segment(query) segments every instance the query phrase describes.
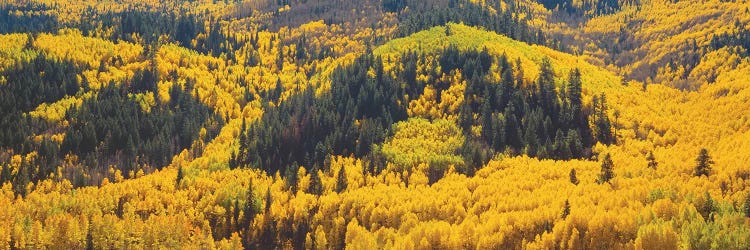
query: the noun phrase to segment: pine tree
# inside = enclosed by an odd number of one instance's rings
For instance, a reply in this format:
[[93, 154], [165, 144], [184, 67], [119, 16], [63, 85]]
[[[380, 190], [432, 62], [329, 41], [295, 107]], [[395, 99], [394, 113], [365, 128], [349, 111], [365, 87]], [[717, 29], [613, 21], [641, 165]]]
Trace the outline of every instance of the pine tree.
[[242, 223], [241, 228], [245, 230], [249, 228], [258, 212], [256, 205], [255, 196], [253, 190], [253, 186], [252, 181], [250, 181], [247, 192], [246, 196], [246, 200], [243, 212], [244, 216]]
[[276, 62], [276, 66], [278, 71], [282, 71], [283, 70], [284, 60], [284, 54], [283, 50], [284, 46], [281, 44], [279, 44], [278, 49], [278, 56]]
[[570, 147], [567, 142], [567, 138], [564, 136], [562, 131], [561, 130], [557, 130], [556, 135], [554, 141], [554, 150], [555, 158], [557, 159], [561, 159], [566, 160], [571, 158], [572, 157]]
[[239, 198], [235, 197], [234, 202], [232, 213], [232, 220], [231, 224], [235, 226], [230, 227], [233, 229], [230, 231], [236, 231], [237, 229], [236, 227], [238, 226], [240, 219], [239, 220], [240, 210], [241, 210], [239, 202]]
[[239, 149], [234, 161], [235, 168], [240, 167], [246, 167], [248, 163], [247, 161], [248, 145], [248, 134], [246, 122], [244, 116], [243, 118], [240, 130], [239, 141]]
[[711, 197], [710, 193], [706, 192], [705, 193], [705, 200], [702, 206], [699, 210], [700, 213], [703, 217], [706, 222], [713, 222], [714, 220], [714, 213], [716, 209], [715, 201]]
[[[459, 124], [463, 130], [464, 131], [470, 131], [473, 124], [473, 113], [470, 106], [468, 101], [464, 101], [461, 105], [459, 111]], [[470, 96], [465, 94], [464, 99], [465, 100], [470, 100]]]
[[298, 178], [297, 174], [298, 174], [297, 170], [299, 167], [298, 163], [295, 161], [291, 165], [287, 167], [285, 171], [286, 181], [287, 186], [292, 193], [296, 194], [298, 186]]
[[266, 193], [266, 197], [265, 202], [266, 200], [264, 212], [267, 215], [265, 216], [269, 216], [272, 202], [272, 197], [270, 189], [270, 187], [268, 187]]
[[33, 33], [27, 33], [27, 40], [25, 45], [24, 48], [28, 50], [32, 50], [34, 47], [35, 35], [34, 37]]
[[570, 209], [571, 209], [569, 201], [566, 199], [565, 201], [563, 210], [561, 216], [561, 217], [564, 221], [570, 213]]
[[610, 144], [614, 142], [614, 138], [612, 134], [612, 124], [608, 117], [606, 113], [607, 108], [606, 103], [606, 96], [603, 92], [600, 96], [594, 96], [592, 102], [593, 110], [592, 119], [594, 123], [596, 129], [595, 138], [596, 140], [605, 144]]
[[744, 213], [746, 217], [750, 218], [750, 193], [748, 193], [748, 194], [745, 201], [744, 208]]
[[271, 215], [271, 209], [272, 199], [271, 192], [269, 187], [266, 192], [266, 203], [264, 211], [263, 231], [262, 231], [258, 248], [276, 249], [275, 248], [277, 236], [277, 228], [275, 220]]
[[319, 196], [322, 195], [323, 191], [322, 182], [319, 175], [317, 166], [315, 166], [311, 171], [310, 183], [307, 192], [311, 194], [314, 194]]
[[276, 84], [273, 91], [273, 97], [272, 97], [274, 101], [278, 101], [284, 91], [283, 84], [280, 77], [278, 78], [277, 79]]
[[489, 94], [486, 87], [483, 95], [484, 97], [480, 107], [481, 117], [481, 126], [482, 124], [481, 135], [482, 139], [488, 144], [491, 145], [494, 138], [492, 131], [493, 131], [492, 115], [491, 111], [491, 106]]
[[84, 126], [83, 130], [81, 142], [80, 147], [80, 153], [84, 155], [85, 155], [94, 151], [98, 142], [97, 137], [93, 123], [88, 123]]
[[588, 126], [583, 119], [584, 119], [582, 109], [583, 105], [582, 100], [582, 87], [581, 74], [579, 69], [576, 69], [572, 71], [571, 70], [568, 81], [568, 84], [566, 88], [566, 99], [569, 101], [572, 114], [573, 123], [572, 126], [577, 127]]
[[708, 153], [708, 149], [702, 148], [699, 153], [699, 155], [696, 159], [695, 176], [703, 176], [701, 175], [709, 176], [712, 169], [711, 166], [714, 162]]
[[573, 158], [578, 158], [582, 157], [583, 153], [583, 144], [582, 139], [580, 135], [577, 130], [573, 129], [568, 130], [567, 139], [568, 146], [570, 149], [572, 159]]
[[339, 193], [340, 193], [346, 190], [348, 186], [346, 172], [345, 173], [345, 168], [346, 167], [342, 166], [339, 171], [338, 174], [336, 188], [336, 192]]
[[10, 168], [8, 164], [3, 164], [2, 169], [2, 170], [0, 173], [0, 185], [4, 184], [6, 182], [11, 181], [11, 172]]
[[570, 182], [575, 185], [578, 185], [579, 183], [579, 179], [578, 181], [576, 171], [573, 167], [570, 172]]
[[557, 112], [557, 107], [556, 103], [557, 97], [555, 94], [554, 85], [554, 71], [551, 64], [549, 58], [545, 57], [542, 61], [540, 65], [540, 74], [538, 80], [539, 91], [541, 100], [541, 106], [542, 110], [553, 113]]
[[95, 249], [94, 246], [93, 242], [92, 229], [90, 223], [92, 222], [89, 222], [89, 226], [87, 231], [86, 240], [86, 250], [91, 250]]
[[600, 184], [604, 184], [602, 183], [608, 182], [614, 177], [614, 173], [613, 170], [614, 166], [609, 153], [607, 153], [604, 158], [602, 162], [601, 168], [601, 172], [599, 176], [597, 182]]
[[15, 193], [21, 196], [21, 197], [25, 197], [27, 192], [26, 188], [31, 179], [29, 167], [24, 159], [22, 159], [21, 164], [19, 168], [14, 181], [13, 186]]
[[303, 34], [296, 44], [296, 52], [295, 56], [296, 62], [300, 63], [305, 60], [307, 59], [306, 44], [306, 36], [307, 35]]
[[228, 160], [228, 165], [230, 170], [236, 169], [238, 164], [236, 155], [234, 151], [232, 151], [230, 155], [229, 162]]
[[658, 167], [658, 163], [655, 159], [654, 154], [653, 156], [653, 151], [649, 151], [648, 155], [647, 155], [646, 159], [648, 162], [648, 167], [652, 169], [656, 169]]
[[183, 168], [181, 165], [178, 169], [177, 175], [176, 178], [176, 187], [178, 187], [178, 189], [181, 182], [184, 177]]

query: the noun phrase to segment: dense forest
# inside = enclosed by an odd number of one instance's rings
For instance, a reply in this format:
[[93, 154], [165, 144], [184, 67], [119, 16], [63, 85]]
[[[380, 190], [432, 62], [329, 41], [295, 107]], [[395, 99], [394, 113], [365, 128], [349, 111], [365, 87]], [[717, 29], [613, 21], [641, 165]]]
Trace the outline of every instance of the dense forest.
[[[352, 64], [334, 71], [331, 76], [331, 92], [317, 98], [311, 87], [274, 108], [268, 108], [258, 123], [248, 126], [244, 121], [239, 139], [239, 151], [230, 158], [230, 168], [251, 166], [272, 173], [281, 172], [294, 183], [298, 167], [303, 166], [308, 171], [322, 169], [329, 171], [328, 155], [352, 155], [370, 159], [372, 165], [366, 172], [377, 174], [386, 167], [378, 159], [384, 156], [372, 151], [372, 144], [381, 144], [390, 132], [389, 125], [407, 119], [407, 103], [420, 97], [426, 84], [434, 85], [439, 94], [448, 88], [450, 83], [421, 82], [416, 79], [417, 53], [406, 52], [395, 66], [404, 70], [388, 74], [384, 72], [383, 59], [368, 53], [356, 59]], [[494, 152], [520, 153], [545, 159], [565, 160], [588, 157], [595, 142], [614, 143], [611, 122], [607, 115], [606, 98], [603, 94], [594, 98], [593, 107], [584, 107], [581, 96], [582, 87], [580, 71], [573, 70], [561, 92], [555, 85], [552, 69], [548, 59], [542, 61], [539, 79], [530, 83], [514, 79], [513, 66], [505, 57], [493, 57], [486, 50], [462, 52], [452, 45], [440, 53], [438, 65], [444, 75], [458, 72], [474, 72], [466, 75], [467, 84], [459, 114], [459, 121], [466, 139], [460, 153], [465, 157], [466, 166], [456, 166], [460, 173], [471, 175], [488, 162]], [[493, 64], [497, 64], [502, 76], [501, 82], [488, 81], [486, 75]], [[481, 137], [472, 136], [472, 126], [481, 126]], [[588, 125], [589, 115], [594, 122], [595, 137]], [[274, 91], [277, 98], [282, 88], [280, 83]], [[447, 163], [431, 162], [436, 167]], [[437, 73], [435, 68], [427, 70]]]
[[[192, 86], [188, 81], [184, 89], [174, 85], [170, 91], [170, 102], [166, 103], [156, 100], [157, 106], [145, 112], [133, 95], [156, 91], [157, 77], [151, 70], [138, 71], [127, 84], [116, 85], [112, 82], [97, 91], [96, 96], [83, 102], [80, 107], [69, 109], [65, 116], [67, 128], [24, 114], [40, 104], [56, 102], [67, 96], [74, 96], [80, 92], [90, 91], [87, 81], [79, 82], [74, 64], [69, 61], [56, 61], [39, 54], [31, 61], [4, 72], [6, 84], [2, 89], [3, 101], [3, 119], [2, 146], [18, 153], [25, 154], [36, 151], [37, 157], [31, 162], [23, 162], [15, 175], [2, 176], [19, 187], [25, 187], [28, 183], [43, 180], [56, 171], [69, 154], [78, 156], [87, 167], [67, 176], [77, 186], [89, 185], [101, 181], [101, 177], [90, 178], [107, 172], [107, 166], [112, 166], [129, 175], [145, 170], [149, 172], [167, 165], [172, 155], [191, 146], [201, 128], [209, 128], [203, 140], [212, 140], [225, 121], [221, 116], [212, 116], [209, 108], [190, 97]], [[31, 136], [46, 131], [62, 131], [63, 140], [59, 143], [49, 139], [32, 140]], [[18, 193], [25, 194], [22, 188]]]
[[750, 4], [730, 1], [530, 0], [387, 0], [345, 1], [317, 0], [203, 1], [96, 1], [33, 0], [0, 3], [0, 249], [129, 249], [133, 248], [284, 249], [750, 249], [749, 136]]

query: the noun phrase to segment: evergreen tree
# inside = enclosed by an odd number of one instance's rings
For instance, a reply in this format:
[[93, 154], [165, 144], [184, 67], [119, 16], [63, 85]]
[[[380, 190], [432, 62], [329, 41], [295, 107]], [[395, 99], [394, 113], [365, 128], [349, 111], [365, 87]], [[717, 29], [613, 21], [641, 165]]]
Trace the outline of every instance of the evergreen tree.
[[2, 166], [2, 170], [0, 173], [0, 186], [5, 183], [12, 180], [11, 175], [11, 171], [9, 165], [6, 163], [5, 162]]
[[238, 225], [240, 220], [239, 217], [241, 208], [239, 202], [239, 198], [235, 197], [234, 202], [232, 213], [232, 219], [231, 223], [233, 226], [231, 227], [233, 232], [237, 230], [237, 228], [236, 228]]
[[606, 103], [606, 96], [603, 92], [600, 96], [594, 96], [592, 101], [593, 109], [593, 114], [592, 114], [596, 130], [596, 140], [605, 144], [610, 144], [614, 142], [614, 139], [612, 133], [612, 125], [606, 112], [607, 108]]
[[[471, 130], [471, 126], [473, 125], [473, 117], [471, 108], [471, 104], [470, 106], [467, 101], [463, 101], [459, 109], [459, 124], [463, 130], [464, 131], [466, 132]], [[463, 100], [469, 100], [470, 95], [465, 95]]]
[[282, 82], [280, 77], [278, 77], [276, 83], [276, 84], [273, 90], [271, 99], [274, 101], [278, 101], [280, 98], [284, 90]]
[[702, 216], [706, 222], [713, 222], [714, 220], [714, 214], [717, 208], [715, 202], [711, 196], [709, 192], [705, 192], [705, 200], [701, 207], [700, 206], [699, 212]]
[[179, 188], [181, 182], [184, 177], [183, 168], [181, 165], [178, 169], [177, 175], [176, 178], [176, 187]]
[[556, 159], [562, 159], [566, 160], [571, 158], [572, 157], [570, 147], [568, 143], [567, 144], [567, 139], [563, 134], [562, 130], [557, 130], [557, 132], [554, 141], [554, 154]]
[[578, 132], [574, 129], [570, 129], [568, 132], [567, 139], [568, 146], [570, 149], [571, 154], [572, 158], [579, 158], [583, 156], [583, 150], [584, 148], [583, 143], [581, 137]]
[[566, 98], [569, 102], [572, 114], [573, 124], [572, 125], [576, 127], [587, 126], [589, 125], [583, 120], [584, 117], [582, 113], [583, 104], [582, 99], [582, 86], [581, 75], [580, 70], [576, 68], [575, 70], [571, 71], [569, 76], [568, 83], [566, 90]]
[[750, 194], [749, 192], [745, 200], [744, 209], [744, 213], [746, 217], [750, 218]]
[[262, 231], [259, 244], [261, 244], [255, 248], [271, 249], [275, 249], [277, 242], [277, 228], [276, 223], [274, 219], [270, 213], [271, 208], [272, 200], [271, 192], [269, 187], [266, 192], [266, 203], [264, 211], [263, 231]]
[[493, 139], [494, 141], [493, 128], [491, 102], [489, 97], [488, 88], [485, 88], [482, 104], [480, 108], [481, 116], [480, 118], [482, 127], [481, 132], [481, 136], [485, 143], [492, 145]]
[[564, 221], [570, 213], [570, 209], [571, 209], [569, 201], [566, 198], [563, 209], [561, 216], [561, 217]]
[[249, 141], [248, 138], [247, 126], [245, 118], [243, 117], [241, 126], [240, 130], [239, 141], [239, 152], [235, 157], [235, 168], [238, 167], [246, 167], [248, 163], [246, 158], [246, 154]]
[[322, 182], [319, 175], [317, 165], [311, 170], [311, 172], [310, 183], [307, 192], [311, 194], [314, 194], [319, 196], [323, 194], [323, 189]]
[[708, 149], [702, 148], [699, 153], [699, 155], [696, 159], [695, 176], [703, 176], [701, 175], [709, 176], [712, 170], [712, 169], [711, 165], [715, 163], [714, 162], [708, 153]]
[[28, 33], [27, 34], [27, 38], [26, 43], [24, 47], [25, 49], [30, 50], [34, 48], [34, 45], [35, 37], [32, 32], [31, 34], [30, 32]]
[[242, 223], [241, 228], [247, 230], [252, 223], [259, 211], [256, 206], [255, 196], [253, 190], [253, 186], [252, 181], [250, 181], [246, 195], [246, 200], [243, 212], [244, 216]]
[[233, 150], [230, 155], [229, 161], [228, 162], [228, 166], [230, 170], [236, 169], [238, 164], [236, 153]]
[[336, 188], [336, 192], [339, 193], [340, 193], [346, 190], [348, 186], [346, 172], [345, 173], [345, 168], [346, 167], [342, 166], [339, 171], [338, 174]]
[[266, 201], [265, 205], [264, 212], [266, 215], [267, 216], [269, 216], [272, 203], [272, 197], [270, 189], [270, 187], [268, 187], [266, 193], [265, 201]]
[[506, 139], [507, 145], [515, 149], [516, 150], [520, 150], [523, 145], [523, 140], [521, 135], [521, 131], [520, 123], [515, 113], [516, 113], [515, 105], [511, 102], [506, 108], [504, 112], [504, 116], [506, 119], [505, 129]]
[[533, 112], [527, 117], [527, 121], [525, 125], [524, 137], [523, 138], [525, 145], [524, 152], [531, 157], [536, 157], [538, 151], [540, 147], [539, 134], [536, 132], [539, 131], [542, 126], [540, 118], [541, 112], [537, 112], [537, 111]]
[[86, 250], [91, 250], [95, 249], [94, 247], [93, 240], [91, 223], [90, 221], [89, 224], [86, 237]]
[[655, 158], [653, 154], [653, 151], [649, 151], [648, 155], [647, 155], [646, 159], [648, 162], [648, 167], [652, 169], [656, 169], [658, 167], [658, 163]]
[[576, 171], [573, 167], [573, 169], [571, 169], [569, 176], [571, 184], [578, 185], [579, 183], [579, 179], [578, 181]]
[[298, 171], [299, 166], [297, 162], [293, 162], [291, 166], [287, 167], [285, 171], [286, 181], [287, 186], [292, 193], [296, 194], [298, 186]]
[[554, 84], [554, 72], [551, 65], [549, 58], [545, 57], [542, 61], [540, 65], [540, 74], [538, 79], [538, 83], [539, 91], [541, 102], [540, 102], [542, 110], [551, 114], [557, 113], [557, 97], [555, 93]]
[[296, 44], [296, 48], [295, 59], [297, 63], [300, 63], [307, 59], [306, 44], [306, 36], [307, 35], [303, 34]]
[[31, 177], [30, 168], [27, 163], [25, 159], [22, 159], [21, 164], [17, 172], [13, 186], [15, 193], [22, 197], [26, 197], [27, 192], [26, 188], [30, 181], [31, 181]]
[[506, 60], [503, 60], [504, 63], [509, 65], [505, 67], [502, 72], [501, 89], [502, 94], [498, 98], [500, 99], [498, 107], [501, 111], [506, 107], [515, 91], [514, 87], [515, 81], [512, 68]]
[[281, 44], [279, 44], [278, 49], [278, 56], [276, 60], [276, 66], [278, 71], [282, 71], [283, 70], [284, 60], [284, 53], [283, 48], [285, 47]]
[[244, 218], [238, 223], [241, 231], [243, 235], [242, 240], [243, 247], [246, 249], [250, 249], [253, 245], [254, 240], [250, 236], [250, 227], [255, 219], [256, 216], [259, 212], [259, 208], [258, 208], [253, 190], [253, 185], [252, 180], [250, 180], [246, 196], [246, 201], [243, 210], [243, 214]]
[[602, 183], [609, 182], [614, 176], [614, 172], [613, 170], [614, 166], [609, 153], [607, 153], [604, 158], [602, 162], [601, 168], [601, 172], [599, 176], [597, 182], [600, 184], [604, 184]]
[[87, 123], [84, 127], [81, 141], [80, 146], [80, 152], [84, 155], [90, 153], [94, 151], [98, 143], [97, 136], [94, 127], [95, 126], [91, 123]]

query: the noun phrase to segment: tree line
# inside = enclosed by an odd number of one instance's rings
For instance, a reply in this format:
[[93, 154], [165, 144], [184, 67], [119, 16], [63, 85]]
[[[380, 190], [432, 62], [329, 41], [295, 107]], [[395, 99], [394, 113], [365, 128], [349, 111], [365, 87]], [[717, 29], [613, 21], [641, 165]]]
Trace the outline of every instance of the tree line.
[[575, 2], [572, 0], [541, 0], [540, 3], [549, 10], [557, 10], [564, 11], [569, 14], [581, 15], [583, 16], [590, 17], [602, 15], [606, 15], [615, 13], [621, 9], [620, 1], [616, 0], [590, 0]]
[[[120, 40], [147, 45], [153, 45], [158, 43], [160, 38], [167, 37], [167, 42], [173, 42], [190, 49], [217, 57], [224, 53], [231, 60], [235, 61], [233, 50], [243, 46], [249, 39], [242, 39], [223, 31], [218, 19], [212, 18], [207, 18], [203, 15], [190, 14], [184, 11], [164, 12], [165, 11], [145, 10], [136, 4], [120, 11], [108, 11], [100, 13], [94, 7], [87, 7], [83, 12], [79, 22], [60, 22], [56, 16], [44, 13], [51, 8], [43, 4], [30, 3], [22, 6], [9, 5], [0, 7], [0, 34], [11, 33], [39, 33], [44, 32], [55, 33], [62, 28], [78, 28], [84, 36], [98, 37], [110, 40], [115, 42]], [[15, 11], [23, 11], [25, 15], [16, 15]], [[110, 29], [112, 32], [103, 32]], [[208, 20], [208, 28], [205, 27]]]
[[[97, 13], [95, 10], [88, 8], [83, 16], [91, 17], [75, 25], [85, 36], [96, 35], [98, 31], [111, 28], [112, 32], [103, 38], [114, 41], [121, 40], [137, 43], [148, 44], [156, 44], [162, 36], [167, 35], [169, 42], [174, 42], [183, 47], [216, 57], [225, 54], [229, 60], [235, 60], [233, 50], [242, 47], [248, 40], [239, 38], [223, 31], [218, 19], [204, 17], [200, 15], [189, 14], [185, 12], [161, 12], [131, 8], [118, 12]], [[208, 28], [205, 27], [208, 20]]]

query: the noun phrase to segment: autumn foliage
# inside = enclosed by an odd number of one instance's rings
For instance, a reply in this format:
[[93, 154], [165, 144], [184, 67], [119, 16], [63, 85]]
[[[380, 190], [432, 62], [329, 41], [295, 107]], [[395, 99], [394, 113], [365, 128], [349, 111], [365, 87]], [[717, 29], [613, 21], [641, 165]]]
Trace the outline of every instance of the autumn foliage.
[[[310, 1], [123, 1], [83, 2], [36, 0], [27, 4], [2, 3], [0, 18], [29, 25], [0, 25], [0, 54], [0, 126], [0, 248], [25, 249], [257, 248], [354, 249], [750, 249], [750, 116], [750, 58], [747, 51], [748, 4], [719, 1], [655, 2], [606, 1], [556, 2], [459, 1], [470, 9], [479, 8], [489, 21], [495, 13], [513, 13], [509, 20], [523, 20], [513, 35], [533, 44], [511, 39], [477, 19], [473, 26], [447, 22], [426, 25], [424, 30], [399, 34], [418, 26], [400, 27], [399, 19], [414, 21], [424, 13], [424, 6], [401, 5], [401, 1], [386, 1], [389, 9], [366, 0], [368, 13]], [[517, 95], [518, 107], [507, 108], [505, 88]], [[175, 20], [175, 25], [149, 28], [147, 20]], [[550, 22], [575, 17], [583, 29], [577, 31], [571, 22]], [[540, 35], [522, 33], [539, 29]]]

